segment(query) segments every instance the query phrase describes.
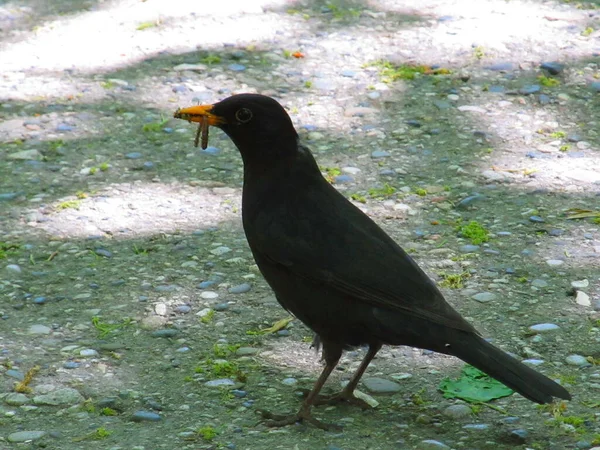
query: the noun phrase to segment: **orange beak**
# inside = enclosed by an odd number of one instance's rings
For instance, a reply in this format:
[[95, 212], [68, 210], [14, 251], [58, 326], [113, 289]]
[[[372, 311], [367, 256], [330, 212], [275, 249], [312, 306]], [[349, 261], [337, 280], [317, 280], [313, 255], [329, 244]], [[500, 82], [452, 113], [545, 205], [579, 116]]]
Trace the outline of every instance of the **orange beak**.
[[226, 123], [223, 118], [213, 114], [211, 112], [213, 105], [202, 105], [200, 106], [194, 106], [176, 110], [174, 114], [174, 118], [182, 119], [191, 122], [203, 123], [204, 121], [208, 121], [208, 125], [217, 126]]

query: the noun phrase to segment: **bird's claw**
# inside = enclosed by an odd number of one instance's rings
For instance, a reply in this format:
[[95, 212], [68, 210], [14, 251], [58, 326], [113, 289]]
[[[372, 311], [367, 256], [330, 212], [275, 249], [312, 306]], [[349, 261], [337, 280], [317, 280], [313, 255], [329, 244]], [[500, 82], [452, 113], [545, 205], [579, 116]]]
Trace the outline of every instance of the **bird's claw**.
[[315, 418], [307, 411], [300, 410], [298, 413], [289, 415], [279, 415], [263, 410], [259, 410], [259, 412], [264, 419], [260, 422], [269, 427], [282, 427], [299, 423], [309, 423], [318, 428], [326, 431], [337, 430], [341, 430], [340, 426], [323, 422]]
[[[365, 401], [361, 399], [356, 397], [353, 393], [348, 391], [343, 390], [340, 392], [335, 394], [329, 395], [319, 395], [315, 398], [313, 402], [313, 406], [330, 405], [336, 405], [342, 403], [346, 403], [352, 405], [357, 406], [364, 410], [369, 409], [373, 409], [371, 405]], [[305, 398], [307, 397], [311, 390], [305, 389], [300, 389], [300, 391]]]

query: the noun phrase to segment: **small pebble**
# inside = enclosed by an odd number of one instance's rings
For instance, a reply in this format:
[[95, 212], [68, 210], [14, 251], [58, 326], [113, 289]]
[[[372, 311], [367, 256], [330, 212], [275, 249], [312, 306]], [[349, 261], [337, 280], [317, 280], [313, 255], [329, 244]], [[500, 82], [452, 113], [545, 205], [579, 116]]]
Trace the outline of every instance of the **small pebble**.
[[389, 152], [381, 150], [376, 150], [371, 153], [371, 157], [374, 159], [376, 159], [388, 157], [391, 155]]
[[248, 283], [242, 283], [244, 284], [237, 285], [230, 288], [229, 288], [228, 292], [232, 294], [240, 294], [245, 293], [251, 290], [251, 285]]
[[155, 421], [159, 421], [163, 418], [158, 414], [150, 411], [146, 411], [140, 410], [141, 411], [137, 411], [133, 414], [131, 418], [134, 422]]
[[542, 223], [546, 221], [542, 218], [538, 216], [530, 216], [529, 219], [530, 222], [537, 223]]
[[548, 282], [542, 279], [534, 279], [531, 284], [536, 287], [540, 288], [544, 288], [548, 286]]
[[143, 156], [142, 153], [138, 152], [132, 152], [125, 154], [125, 156], [128, 159], [138, 159], [142, 157]]
[[540, 324], [536, 324], [529, 327], [529, 331], [530, 330], [537, 333], [543, 333], [560, 329], [559, 325], [548, 323], [544, 323]]
[[217, 292], [211, 291], [205, 291], [200, 294], [200, 296], [201, 298], [206, 299], [215, 299], [219, 297], [219, 295]]
[[478, 251], [480, 247], [478, 245], [474, 245], [468, 244], [460, 247], [459, 250], [462, 253], [472, 253]]
[[229, 304], [227, 303], [221, 303], [214, 306], [214, 308], [215, 311], [224, 311], [228, 309], [229, 308]]
[[546, 260], [546, 264], [547, 264], [552, 267], [556, 267], [560, 266], [564, 264], [564, 261], [562, 260], [553, 259], [549, 260]]
[[421, 441], [421, 445], [422, 444], [419, 448], [426, 449], [448, 449], [452, 448], [443, 443], [439, 441], [429, 439], [431, 440], [425, 440]]
[[286, 378], [282, 380], [282, 384], [290, 386], [292, 385], [296, 385], [298, 381], [296, 380], [298, 379], [293, 378], [289, 377], [291, 378]]
[[589, 280], [585, 279], [581, 280], [571, 281], [571, 286], [576, 289], [583, 289], [588, 287], [589, 285]]
[[203, 384], [208, 387], [218, 387], [233, 386], [236, 384], [233, 380], [226, 378], [222, 379], [217, 379], [208, 381]]
[[12, 433], [7, 436], [7, 440], [10, 442], [17, 443], [21, 442], [34, 441], [39, 439], [43, 437], [47, 434], [45, 431], [20, 431]]
[[471, 298], [481, 303], [485, 303], [493, 300], [497, 297], [494, 293], [488, 292], [483, 292], [473, 295]]
[[456, 405], [451, 405], [444, 409], [443, 413], [447, 416], [456, 419], [462, 418], [470, 416], [473, 412], [469, 406], [464, 404], [454, 404]]
[[389, 393], [395, 393], [400, 391], [401, 387], [399, 384], [389, 380], [375, 377], [371, 377], [362, 379], [362, 383], [366, 389], [372, 393], [382, 393], [380, 394]]
[[157, 330], [151, 333], [152, 338], [153, 337], [162, 338], [168, 338], [177, 336], [180, 333], [179, 330], [171, 328], [167, 328], [169, 329], [165, 329]]
[[584, 366], [591, 366], [591, 363], [584, 356], [576, 354], [574, 354], [566, 357], [565, 361], [568, 365], [575, 366], [583, 367]]

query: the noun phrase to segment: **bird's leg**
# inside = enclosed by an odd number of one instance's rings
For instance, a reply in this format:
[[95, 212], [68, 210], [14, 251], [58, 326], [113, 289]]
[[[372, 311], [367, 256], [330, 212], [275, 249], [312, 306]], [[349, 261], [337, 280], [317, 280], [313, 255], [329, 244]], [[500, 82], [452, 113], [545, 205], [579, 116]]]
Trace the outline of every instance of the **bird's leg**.
[[264, 419], [268, 419], [263, 423], [270, 427], [280, 427], [294, 424], [298, 422], [307, 422], [321, 429], [326, 430], [339, 427], [333, 425], [324, 423], [312, 417], [311, 409], [323, 386], [340, 359], [342, 351], [341, 347], [336, 345], [329, 346], [324, 341], [323, 346], [323, 352], [326, 363], [325, 367], [320, 375], [313, 388], [304, 400], [300, 409], [296, 414], [288, 415], [275, 415], [266, 411], [260, 411]]
[[354, 391], [368, 366], [377, 353], [381, 348], [382, 344], [369, 345], [369, 350], [358, 368], [351, 379], [341, 392], [327, 396], [320, 396], [314, 400], [314, 405], [335, 404], [345, 402], [359, 406], [365, 410], [371, 407], [364, 401], [354, 396]]

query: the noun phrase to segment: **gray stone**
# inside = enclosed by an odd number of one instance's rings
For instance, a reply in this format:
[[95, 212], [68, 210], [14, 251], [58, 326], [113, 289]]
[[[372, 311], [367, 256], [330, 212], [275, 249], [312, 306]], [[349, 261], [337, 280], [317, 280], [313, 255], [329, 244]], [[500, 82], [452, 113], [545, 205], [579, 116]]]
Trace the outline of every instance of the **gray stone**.
[[41, 159], [42, 156], [37, 150], [34, 149], [30, 150], [24, 150], [13, 153], [8, 155], [6, 159], [21, 160], [37, 160]]
[[463, 404], [454, 404], [456, 405], [451, 405], [446, 408], [443, 412], [446, 416], [456, 419], [462, 418], [470, 416], [472, 412], [471, 408], [467, 405]]
[[540, 288], [544, 288], [548, 286], [548, 282], [542, 279], [534, 279], [532, 282], [532, 286]]
[[222, 379], [218, 379], [207, 381], [204, 386], [211, 387], [222, 387], [233, 386], [236, 384], [233, 380], [226, 378]]
[[37, 440], [48, 434], [44, 431], [20, 431], [18, 432], [12, 433], [8, 435], [7, 440], [10, 442], [17, 443], [22, 442], [33, 441]]
[[246, 293], [247, 292], [251, 290], [251, 285], [248, 283], [242, 283], [242, 284], [235, 286], [234, 286], [229, 289], [229, 293], [236, 294]]
[[590, 366], [591, 364], [584, 356], [576, 354], [573, 354], [566, 357], [565, 362], [569, 365], [582, 367], [583, 366]]
[[585, 279], [582, 280], [572, 281], [571, 284], [572, 287], [576, 289], [580, 289], [587, 288], [589, 285], [589, 280]]
[[44, 325], [38, 324], [33, 324], [35, 325], [31, 325], [28, 331], [29, 334], [50, 334], [52, 329]]
[[536, 324], [529, 327], [529, 330], [538, 333], [543, 333], [560, 329], [559, 325], [548, 323], [544, 323], [542, 324]]
[[8, 393], [4, 399], [4, 402], [9, 405], [16, 406], [20, 406], [28, 403], [29, 401], [28, 397], [25, 395], [21, 393], [16, 393], [12, 392], [14, 393]]
[[75, 389], [69, 388], [62, 388], [42, 395], [38, 395], [33, 398], [33, 403], [37, 405], [72, 405], [80, 403], [85, 400], [83, 396]]
[[439, 441], [435, 440], [422, 440], [419, 448], [424, 449], [449, 449], [452, 448], [448, 446]]
[[575, 300], [578, 305], [587, 307], [591, 306], [591, 303], [589, 295], [582, 291], [577, 290]]
[[550, 260], [546, 260], [546, 262], [548, 265], [552, 267], [556, 267], [560, 266], [564, 264], [564, 261], [562, 260], [558, 260], [552, 259]]
[[494, 300], [497, 296], [493, 293], [489, 292], [482, 292], [474, 295], [470, 297], [479, 302], [484, 303]]
[[397, 383], [386, 379], [374, 377], [370, 377], [362, 380], [362, 382], [366, 389], [372, 393], [378, 393], [382, 394], [399, 392], [401, 390], [401, 386]]
[[241, 348], [237, 349], [236, 354], [238, 356], [247, 356], [254, 355], [258, 353], [258, 349], [250, 347], [239, 347]]

